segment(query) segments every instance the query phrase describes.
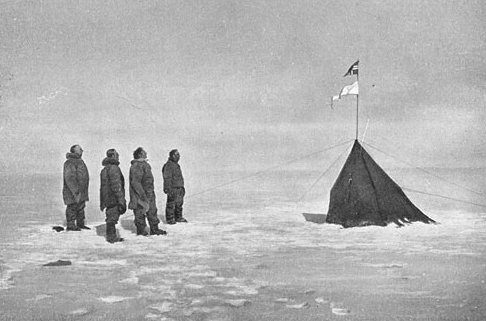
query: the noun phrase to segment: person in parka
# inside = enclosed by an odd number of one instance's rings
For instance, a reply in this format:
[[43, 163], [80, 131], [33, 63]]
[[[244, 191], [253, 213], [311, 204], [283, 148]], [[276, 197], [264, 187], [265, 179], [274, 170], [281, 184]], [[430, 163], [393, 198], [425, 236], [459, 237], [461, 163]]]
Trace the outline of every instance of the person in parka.
[[141, 146], [132, 153], [134, 158], [131, 162], [131, 165], [129, 175], [130, 186], [129, 190], [130, 194], [130, 198], [129, 209], [133, 210], [135, 218], [135, 223], [137, 231], [137, 235], [147, 236], [149, 234], [145, 231], [146, 225], [146, 217], [149, 223], [151, 235], [163, 235], [167, 234], [166, 231], [159, 229], [158, 225], [160, 221], [157, 216], [156, 199], [154, 189], [154, 179], [150, 164], [148, 163], [146, 151]]
[[178, 163], [180, 155], [177, 149], [169, 151], [169, 158], [162, 168], [162, 173], [164, 181], [164, 193], [167, 194], [166, 211], [166, 220], [167, 224], [175, 224], [178, 222], [188, 223], [182, 214], [183, 208], [183, 200], [185, 195], [184, 180], [180, 166]]
[[100, 210], [102, 211], [106, 209], [106, 238], [108, 242], [113, 243], [123, 241], [123, 238], [118, 237], [116, 233], [116, 225], [119, 219], [119, 216], [125, 213], [127, 208], [125, 197], [125, 184], [124, 177], [119, 167], [119, 153], [114, 149], [109, 149], [106, 153], [106, 157], [102, 162], [103, 168], [100, 174]]
[[79, 231], [82, 229], [91, 229], [85, 225], [85, 202], [89, 201], [88, 193], [89, 181], [89, 175], [87, 167], [82, 159], [83, 150], [80, 145], [74, 145], [70, 148], [70, 152], [66, 154], [66, 160], [64, 164], [63, 175], [63, 199], [66, 206], [67, 206], [66, 211], [67, 231]]

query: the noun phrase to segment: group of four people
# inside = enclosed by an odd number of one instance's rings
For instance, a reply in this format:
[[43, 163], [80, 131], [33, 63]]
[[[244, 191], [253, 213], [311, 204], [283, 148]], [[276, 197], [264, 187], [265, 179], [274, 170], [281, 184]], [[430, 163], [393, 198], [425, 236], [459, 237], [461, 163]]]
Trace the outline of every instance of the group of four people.
[[[140, 146], [133, 153], [129, 175], [129, 187], [130, 201], [127, 208], [133, 209], [137, 234], [145, 236], [150, 235], [146, 230], [146, 220], [148, 221], [151, 235], [165, 235], [167, 231], [161, 230], [158, 226], [160, 221], [157, 215], [156, 200], [154, 186], [154, 179], [151, 167], [147, 159], [147, 152]], [[66, 155], [63, 176], [64, 180], [63, 189], [63, 197], [66, 208], [67, 231], [78, 231], [90, 228], [85, 225], [85, 204], [88, 200], [89, 174], [86, 165], [82, 159], [83, 150], [80, 145], [73, 145]], [[125, 194], [125, 184], [124, 177], [119, 167], [119, 153], [114, 149], [108, 149], [102, 162], [103, 168], [100, 175], [101, 182], [100, 187], [100, 211], [106, 210], [106, 229], [107, 241], [112, 243], [124, 240], [117, 236], [115, 227], [118, 222], [119, 216], [125, 213], [127, 209]], [[180, 155], [177, 149], [170, 151], [168, 160], [164, 165], [162, 169], [164, 184], [163, 190], [167, 195], [166, 212], [166, 223], [171, 224], [187, 221], [182, 214], [183, 199], [185, 194], [184, 181], [179, 163]]]

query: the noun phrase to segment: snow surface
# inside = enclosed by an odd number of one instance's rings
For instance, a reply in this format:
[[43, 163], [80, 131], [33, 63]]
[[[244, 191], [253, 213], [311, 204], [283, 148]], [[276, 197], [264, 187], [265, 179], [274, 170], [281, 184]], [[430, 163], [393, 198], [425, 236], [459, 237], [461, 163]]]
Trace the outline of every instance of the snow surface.
[[[307, 223], [301, 213], [308, 211], [302, 203], [293, 203], [286, 200], [286, 192], [250, 193], [254, 186], [245, 189], [235, 189], [224, 195], [223, 201], [187, 198], [185, 209], [189, 224], [161, 225], [169, 235], [144, 237], [135, 235], [131, 211], [121, 217], [117, 229], [124, 242], [112, 244], [105, 241], [103, 215], [88, 207], [88, 224], [92, 229], [79, 232], [55, 232], [51, 227], [60, 224], [64, 214], [57, 212], [57, 220], [33, 219], [15, 230], [22, 237], [2, 239], [0, 256], [0, 301], [9, 320], [28, 320], [31, 312], [48, 321], [55, 310], [59, 318], [74, 316], [87, 320], [98, 320], [108, 313], [113, 319], [134, 320], [257, 320], [260, 312], [267, 316], [261, 320], [292, 320], [325, 319], [333, 316], [362, 320], [394, 319], [399, 320], [439, 320], [467, 318], [482, 321], [485, 312], [486, 228], [486, 214], [452, 209], [426, 212], [440, 224], [417, 223], [401, 228], [393, 226], [344, 229], [338, 225]], [[73, 265], [62, 267], [42, 267], [44, 263], [68, 259]], [[159, 217], [163, 210], [163, 203], [159, 203]], [[21, 302], [32, 306], [26, 310]]]

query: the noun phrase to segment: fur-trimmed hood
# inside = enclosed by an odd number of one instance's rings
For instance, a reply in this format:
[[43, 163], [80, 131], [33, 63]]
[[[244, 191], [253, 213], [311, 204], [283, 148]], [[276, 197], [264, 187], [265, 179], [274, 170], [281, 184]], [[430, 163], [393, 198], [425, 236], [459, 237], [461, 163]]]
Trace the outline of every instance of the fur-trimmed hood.
[[133, 159], [131, 162], [132, 165], [138, 162], [148, 162], [148, 159], [146, 158], [142, 158], [138, 159]]
[[103, 166], [112, 165], [117, 165], [117, 166], [121, 163], [117, 160], [109, 157], [105, 157], [107, 158], [103, 159], [102, 164]]
[[69, 153], [66, 153], [66, 159], [79, 159], [82, 157], [78, 154], [74, 153], [67, 152]]

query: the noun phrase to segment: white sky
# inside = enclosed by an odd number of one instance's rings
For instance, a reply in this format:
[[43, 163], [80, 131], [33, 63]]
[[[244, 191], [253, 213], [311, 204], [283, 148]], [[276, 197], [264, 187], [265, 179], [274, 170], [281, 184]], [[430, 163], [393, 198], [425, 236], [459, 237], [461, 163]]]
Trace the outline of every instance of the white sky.
[[60, 170], [65, 154], [71, 145], [78, 143], [83, 146], [87, 162], [98, 168], [107, 148], [120, 149], [122, 161], [128, 162], [135, 147], [144, 146], [152, 160], [162, 164], [171, 148], [179, 148], [185, 163], [195, 168], [229, 167], [262, 168], [279, 163], [299, 153], [307, 153], [354, 137], [355, 100], [351, 96], [338, 103], [333, 112], [329, 107], [330, 97], [354, 79], [342, 77], [349, 66], [360, 57], [360, 130], [370, 142], [416, 161], [417, 166], [484, 166], [486, 158], [486, 122], [485, 6], [482, 1], [238, 1], [227, 0], [191, 1], [10, 1], [0, 0], [0, 136], [0, 164], [5, 170], [55, 172]]

